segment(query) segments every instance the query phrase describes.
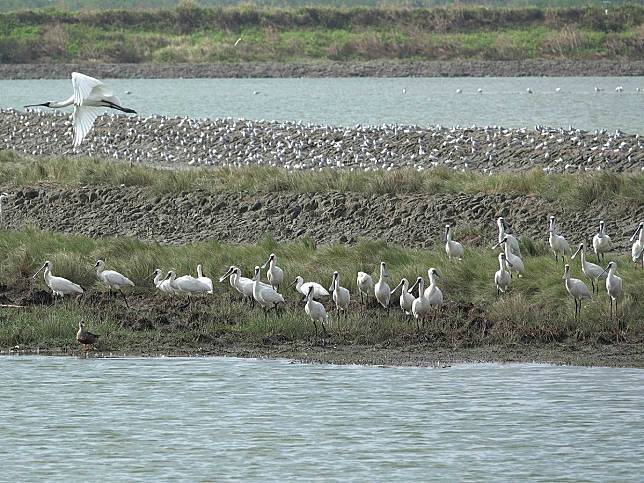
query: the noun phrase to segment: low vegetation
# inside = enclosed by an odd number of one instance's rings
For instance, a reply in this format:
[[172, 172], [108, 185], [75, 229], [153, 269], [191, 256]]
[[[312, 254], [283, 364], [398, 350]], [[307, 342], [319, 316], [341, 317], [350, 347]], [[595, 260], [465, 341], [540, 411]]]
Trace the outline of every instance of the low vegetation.
[[[585, 301], [581, 320], [574, 322], [573, 303], [564, 288], [562, 263], [557, 264], [542, 242], [522, 239], [527, 276], [514, 279], [511, 290], [497, 299], [492, 275], [498, 268], [495, 250], [467, 247], [464, 262], [449, 261], [441, 250], [429, 251], [389, 245], [381, 241], [363, 241], [353, 246], [333, 245], [318, 247], [310, 239], [280, 244], [268, 237], [256, 245], [225, 245], [215, 242], [178, 246], [166, 246], [129, 239], [93, 239], [25, 229], [18, 231], [0, 230], [0, 303], [24, 304], [27, 308], [0, 308], [0, 348], [20, 347], [73, 347], [77, 320], [86, 318], [91, 328], [103, 335], [103, 349], [121, 351], [186, 349], [238, 341], [263, 344], [316, 340], [312, 324], [305, 315], [300, 297], [285, 284], [281, 289], [289, 303], [283, 315], [266, 319], [260, 310], [240, 301], [227, 283], [220, 285], [216, 280], [232, 264], [240, 265], [246, 275], [272, 252], [276, 253], [289, 283], [298, 275], [329, 285], [333, 270], [340, 271], [342, 284], [350, 289], [356, 301], [355, 274], [359, 269], [375, 275], [380, 260], [388, 262], [391, 288], [404, 276], [411, 280], [426, 275], [428, 267], [437, 267], [446, 304], [421, 331], [395, 307], [397, 296], [391, 297], [394, 307], [389, 314], [383, 309], [371, 308], [365, 311], [354, 301], [348, 318], [333, 317], [329, 330], [332, 343], [402, 345], [422, 341], [450, 347], [470, 347], [493, 344], [518, 344], [564, 342], [613, 343], [617, 340], [641, 344], [644, 328], [642, 294], [644, 278], [624, 254], [615, 253], [608, 257], [618, 261], [625, 288], [618, 321], [609, 319], [607, 294], [602, 288], [593, 301]], [[207, 274], [215, 281], [216, 295], [195, 301], [191, 309], [183, 309], [186, 300], [164, 297], [154, 289], [150, 276], [155, 268], [176, 269], [179, 274], [194, 273], [196, 264], [203, 263]], [[49, 307], [42, 278], [30, 278], [46, 259], [53, 261], [54, 273], [78, 282], [89, 290], [78, 303], [69, 300]], [[97, 258], [105, 259], [109, 267], [129, 275], [138, 286], [129, 294], [129, 310], [120, 298], [110, 298], [98, 283], [92, 268]], [[577, 261], [573, 261], [573, 276], [583, 278]]]
[[277, 168], [264, 167], [169, 170], [91, 158], [71, 158], [67, 157], [33, 158], [19, 155], [12, 151], [0, 151], [0, 186], [11, 187], [29, 186], [41, 183], [54, 183], [61, 186], [112, 185], [141, 186], [159, 194], [176, 193], [198, 189], [216, 193], [224, 191], [233, 192], [354, 192], [384, 194], [389, 193], [502, 193], [520, 195], [537, 195], [550, 200], [557, 200], [568, 206], [582, 208], [596, 200], [610, 199], [625, 206], [644, 203], [644, 175], [632, 173], [593, 172], [574, 174], [547, 174], [540, 170], [502, 174], [491, 176], [439, 168], [419, 172], [411, 169], [374, 172], [337, 170], [313, 171], [289, 171]]
[[464, 7], [412, 8], [405, 6], [375, 7], [275, 7], [248, 6], [202, 7], [194, 3], [183, 3], [173, 10], [91, 10], [76, 12], [65, 10], [34, 10], [0, 14], [0, 63], [76, 62], [80, 61], [178, 63], [269, 61], [280, 62], [357, 61], [387, 59], [439, 60], [462, 59], [506, 60], [543, 58], [568, 59], [644, 59], [644, 7], [632, 5], [613, 6], [606, 12], [603, 5], [592, 7], [542, 8], [531, 7], [509, 8]]

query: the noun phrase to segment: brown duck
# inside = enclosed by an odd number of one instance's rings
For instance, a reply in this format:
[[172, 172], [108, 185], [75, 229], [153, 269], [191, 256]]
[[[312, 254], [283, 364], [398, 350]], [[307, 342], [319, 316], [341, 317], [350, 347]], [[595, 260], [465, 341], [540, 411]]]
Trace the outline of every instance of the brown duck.
[[94, 334], [86, 330], [84, 326], [84, 321], [79, 321], [79, 329], [76, 335], [76, 338], [78, 342], [84, 345], [85, 351], [91, 350], [91, 346], [97, 342], [99, 338], [99, 335]]

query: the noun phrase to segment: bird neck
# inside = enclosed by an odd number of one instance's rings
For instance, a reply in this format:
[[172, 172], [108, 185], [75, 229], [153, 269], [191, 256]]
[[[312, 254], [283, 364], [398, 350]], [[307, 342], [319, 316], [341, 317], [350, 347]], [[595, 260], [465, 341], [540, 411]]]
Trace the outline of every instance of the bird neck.
[[203, 277], [203, 273], [201, 265], [198, 265], [197, 268], [197, 273], [199, 278]]
[[74, 96], [72, 95], [71, 97], [63, 101], [58, 101], [50, 102], [49, 106], [47, 107], [54, 108], [61, 108], [71, 106], [74, 102]]

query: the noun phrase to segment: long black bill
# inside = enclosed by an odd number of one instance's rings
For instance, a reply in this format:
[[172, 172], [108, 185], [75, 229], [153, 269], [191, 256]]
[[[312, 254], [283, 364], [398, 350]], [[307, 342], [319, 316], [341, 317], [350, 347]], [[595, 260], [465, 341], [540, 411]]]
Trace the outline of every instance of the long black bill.
[[35, 107], [48, 107], [48, 103], [41, 103], [39, 104], [27, 105], [23, 106], [24, 108]]
[[107, 108], [108, 107], [127, 113], [129, 113], [138, 114], [135, 110], [123, 107], [109, 101], [103, 100], [103, 103], [105, 103]]

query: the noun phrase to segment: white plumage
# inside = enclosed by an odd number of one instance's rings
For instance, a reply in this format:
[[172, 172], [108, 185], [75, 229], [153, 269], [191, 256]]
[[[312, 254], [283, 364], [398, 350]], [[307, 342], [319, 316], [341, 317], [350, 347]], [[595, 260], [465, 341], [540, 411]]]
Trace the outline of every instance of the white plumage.
[[449, 259], [455, 258], [462, 261], [464, 254], [464, 249], [462, 245], [458, 242], [452, 240], [452, 232], [451, 227], [448, 223], [445, 227], [445, 235], [444, 239], [445, 243], [445, 248], [447, 255]]
[[121, 288], [128, 286], [134, 286], [134, 283], [128, 278], [120, 273], [113, 270], [105, 270], [105, 262], [102, 260], [98, 260], [95, 265], [97, 276], [110, 290], [121, 290]]
[[574, 259], [578, 253], [580, 253], [582, 273], [590, 279], [593, 293], [600, 288], [596, 286], [596, 282], [599, 280], [605, 279], [607, 275], [602, 267], [587, 261], [585, 255], [585, 247], [584, 243], [581, 243], [578, 248], [576, 252], [572, 255], [571, 259]]
[[497, 290], [497, 296], [500, 292], [505, 293], [508, 289], [511, 283], [511, 277], [509, 271], [507, 270], [507, 266], [513, 267], [507, 260], [505, 253], [500, 253], [498, 257], [500, 268], [495, 274], [494, 279]]
[[253, 280], [253, 299], [263, 307], [266, 311], [272, 308], [277, 312], [279, 305], [284, 303], [284, 297], [271, 287], [266, 287], [262, 286], [259, 280], [260, 274], [260, 267], [256, 265]]
[[65, 295], [80, 295], [84, 293], [84, 289], [79, 285], [70, 281], [62, 277], [57, 277], [52, 274], [52, 261], [46, 261], [40, 269], [34, 274], [33, 278], [35, 278], [40, 272], [44, 270], [44, 279], [46, 284], [52, 291], [53, 295], [62, 297]]
[[597, 256], [599, 263], [604, 259], [605, 255], [611, 248], [611, 241], [609, 236], [605, 232], [605, 224], [603, 220], [599, 224], [599, 230], [597, 234], [593, 237], [593, 250]]
[[[642, 252], [644, 248], [644, 222], [640, 222], [634, 234], [630, 237], [630, 241], [633, 242], [631, 253], [632, 261], [637, 262], [641, 258]], [[644, 258], [642, 258], [642, 268], [644, 268]]]
[[365, 272], [359, 271], [357, 274], [357, 285], [359, 293], [361, 298], [361, 303], [363, 300], [363, 296], [365, 296], [367, 303], [370, 294], [374, 293], [374, 282], [371, 276]]
[[385, 278], [389, 277], [386, 267], [385, 262], [381, 262], [380, 267], [380, 273], [378, 282], [374, 285], [374, 294], [377, 300], [384, 308], [388, 308], [391, 294], [390, 286], [386, 283]]
[[606, 281], [606, 287], [610, 302], [610, 310], [611, 318], [613, 315], [613, 301], [615, 304], [615, 316], [617, 316], [617, 308], [618, 299], [621, 297], [623, 289], [623, 282], [621, 277], [617, 276], [616, 272], [617, 268], [617, 263], [611, 260], [605, 270], [608, 274]]
[[203, 271], [202, 265], [198, 263], [197, 268], [197, 273], [198, 275], [197, 280], [203, 283], [209, 287], [209, 291], [206, 293], [210, 294], [213, 294], [213, 284], [212, 280], [208, 277], [204, 276]]
[[413, 300], [414, 302], [415, 298], [409, 291], [409, 282], [406, 278], [402, 278], [400, 282], [391, 292], [393, 294], [399, 287], [401, 290], [401, 294], [399, 298], [399, 305], [406, 315], [411, 315]]
[[592, 299], [592, 296], [588, 288], [584, 282], [578, 279], [571, 277], [570, 270], [570, 265], [566, 264], [565, 267], [563, 279], [565, 280], [565, 286], [568, 292], [573, 298], [575, 302], [575, 318], [580, 317], [582, 302], [583, 299]]
[[557, 234], [555, 230], [555, 217], [550, 215], [549, 224], [549, 244], [553, 253], [555, 254], [556, 261], [558, 261], [558, 256], [561, 256], [563, 261], [565, 261], [565, 255], [568, 254], [569, 255], [571, 251], [569, 244], [563, 236]]
[[306, 297], [305, 311], [310, 318], [314, 324], [316, 334], [318, 333], [317, 322], [319, 322], [322, 326], [322, 333], [325, 334], [326, 330], [324, 323], [328, 321], [328, 314], [327, 314], [323, 304], [314, 300], [314, 296], [315, 286], [309, 286]]
[[284, 275], [283, 270], [277, 266], [277, 261], [275, 253], [271, 253], [268, 260], [264, 264], [261, 268], [266, 268], [268, 263], [267, 278], [270, 285], [276, 290], [278, 290], [283, 281]]
[[297, 276], [294, 282], [297, 291], [301, 293], [302, 295], [307, 296], [310, 287], [313, 287], [313, 297], [318, 299], [328, 297], [331, 295], [323, 286], [316, 282], [305, 282], [301, 276]]
[[505, 237], [510, 246], [512, 252], [519, 256], [521, 255], [520, 251], [520, 247], [517, 238], [511, 234], [507, 233], [507, 225], [503, 217], [499, 217], [497, 220], [497, 225], [499, 230], [498, 239], [499, 245]]
[[349, 307], [350, 299], [350, 294], [349, 290], [344, 287], [340, 286], [340, 278], [339, 274], [336, 270], [333, 274], [332, 284], [329, 290], [331, 291], [333, 300], [338, 310], [342, 310], [345, 314]]

